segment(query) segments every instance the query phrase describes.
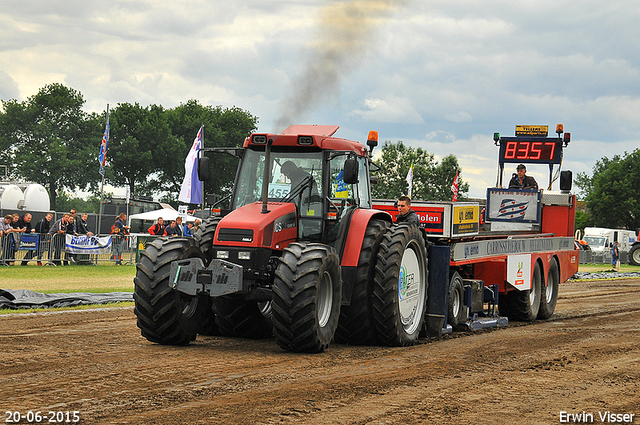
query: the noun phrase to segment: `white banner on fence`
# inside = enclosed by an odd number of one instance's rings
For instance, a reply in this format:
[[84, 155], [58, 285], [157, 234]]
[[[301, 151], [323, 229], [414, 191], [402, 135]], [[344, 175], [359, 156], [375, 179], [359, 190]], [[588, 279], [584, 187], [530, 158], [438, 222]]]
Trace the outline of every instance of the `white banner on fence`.
[[89, 236], [84, 235], [80, 236], [75, 236], [67, 234], [66, 239], [65, 251], [74, 254], [111, 254], [112, 236], [103, 237]]

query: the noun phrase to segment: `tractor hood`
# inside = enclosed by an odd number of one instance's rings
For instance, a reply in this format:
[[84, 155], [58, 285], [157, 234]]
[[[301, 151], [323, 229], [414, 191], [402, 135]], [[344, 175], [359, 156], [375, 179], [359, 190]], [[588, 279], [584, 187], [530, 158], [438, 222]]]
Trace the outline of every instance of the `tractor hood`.
[[217, 227], [213, 243], [214, 246], [228, 246], [261, 247], [281, 250], [296, 239], [298, 234], [296, 208], [294, 203], [283, 203], [271, 202], [267, 204], [269, 213], [262, 214], [263, 204], [260, 202], [255, 202], [239, 208], [231, 212], [220, 221]]

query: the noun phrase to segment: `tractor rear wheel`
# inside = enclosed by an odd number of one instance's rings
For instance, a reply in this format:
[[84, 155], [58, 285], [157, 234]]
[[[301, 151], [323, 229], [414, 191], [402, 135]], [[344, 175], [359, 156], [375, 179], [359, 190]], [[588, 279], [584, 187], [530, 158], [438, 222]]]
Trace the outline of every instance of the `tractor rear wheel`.
[[640, 244], [635, 244], [632, 248], [629, 253], [629, 264], [637, 266], [640, 266]]
[[383, 344], [391, 346], [404, 346], [412, 344], [418, 339], [425, 317], [427, 305], [428, 274], [426, 250], [421, 232], [417, 226], [401, 224], [390, 228], [385, 233], [381, 242], [375, 267], [375, 278], [373, 284], [372, 306], [378, 341]]
[[213, 300], [213, 309], [216, 314], [215, 322], [221, 335], [233, 337], [259, 339], [270, 338], [273, 334], [273, 328], [269, 311], [262, 307], [266, 304], [253, 301], [245, 301], [243, 298], [231, 297], [218, 297]]
[[499, 295], [499, 311], [501, 315], [507, 315], [511, 320], [530, 321], [535, 320], [539, 312], [542, 288], [542, 273], [540, 263], [536, 261], [535, 265], [530, 290], [520, 291], [514, 291]]
[[271, 304], [275, 338], [278, 345], [289, 351], [314, 353], [324, 351], [330, 344], [337, 328], [341, 302], [342, 288], [341, 271], [339, 259], [333, 248], [322, 244], [312, 243], [292, 243], [284, 250], [276, 270], [273, 288], [273, 300]]
[[197, 333], [209, 312], [209, 304], [200, 296], [191, 296], [177, 291], [169, 285], [169, 273], [173, 261], [189, 258], [199, 258], [203, 259], [203, 255], [193, 238], [161, 238], [148, 243], [145, 250], [141, 252], [140, 260], [137, 265], [137, 271], [134, 280], [135, 285], [134, 294], [135, 307], [134, 312], [137, 317], [137, 325], [141, 330], [141, 334], [150, 341], [162, 344], [179, 345], [185, 345], [196, 338]]
[[560, 278], [559, 268], [557, 260], [553, 258], [550, 264], [546, 281], [546, 287], [542, 288], [540, 302], [540, 306], [537, 317], [542, 320], [550, 318], [554, 313], [558, 297], [559, 284]]
[[350, 305], [342, 307], [339, 321], [335, 336], [336, 342], [360, 345], [370, 345], [375, 344], [376, 340], [371, 304], [372, 284], [375, 273], [375, 265], [380, 243], [386, 230], [391, 225], [388, 221], [373, 219], [368, 224], [362, 244], [351, 299]]

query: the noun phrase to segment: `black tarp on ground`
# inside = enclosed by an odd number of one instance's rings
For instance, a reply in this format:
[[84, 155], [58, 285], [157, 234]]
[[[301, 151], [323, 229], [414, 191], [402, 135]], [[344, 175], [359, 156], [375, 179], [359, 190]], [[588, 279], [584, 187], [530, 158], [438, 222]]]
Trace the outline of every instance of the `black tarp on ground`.
[[97, 293], [62, 293], [46, 294], [22, 289], [18, 290], [6, 289], [0, 289], [0, 308], [19, 309], [65, 307], [81, 305], [102, 304], [116, 302], [133, 301], [133, 293], [127, 292]]

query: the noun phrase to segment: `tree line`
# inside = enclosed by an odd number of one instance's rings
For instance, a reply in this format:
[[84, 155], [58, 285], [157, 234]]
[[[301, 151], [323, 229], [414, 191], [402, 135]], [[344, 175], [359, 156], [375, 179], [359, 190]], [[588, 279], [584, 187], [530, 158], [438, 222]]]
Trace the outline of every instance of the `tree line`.
[[[49, 192], [52, 209], [66, 208], [68, 204], [81, 200], [68, 195], [83, 190], [92, 193], [83, 210], [92, 211], [91, 204], [98, 208], [101, 179], [97, 157], [106, 122], [106, 114], [83, 112], [85, 100], [80, 92], [58, 83], [45, 86], [35, 95], [22, 102], [14, 99], [1, 101], [0, 120], [0, 164], [8, 165], [9, 177], [42, 184]], [[167, 109], [160, 105], [141, 106], [137, 103], [119, 103], [110, 110], [110, 132], [104, 183], [119, 187], [128, 187], [131, 196], [152, 196], [175, 206], [184, 174], [184, 161], [200, 126], [205, 125], [205, 147], [239, 147], [248, 135], [257, 129], [258, 117], [237, 107], [228, 108], [200, 104], [197, 100], [189, 100], [174, 108]], [[392, 199], [407, 193], [408, 185], [405, 179], [410, 166], [414, 166], [413, 199], [452, 200], [451, 185], [459, 167], [456, 157], [451, 154], [438, 163], [432, 154], [420, 148], [407, 147], [400, 141], [396, 143], [385, 142], [378, 163], [380, 169], [375, 174], [379, 183], [372, 186], [373, 196]], [[223, 197], [230, 193], [239, 160], [219, 153], [210, 157], [211, 177], [205, 188], [206, 193]], [[460, 178], [459, 199], [464, 199], [469, 186]]]
[[[227, 108], [201, 105], [197, 100], [189, 100], [175, 108], [167, 109], [160, 105], [141, 106], [137, 103], [120, 103], [110, 110], [110, 134], [107, 155], [105, 183], [120, 187], [129, 187], [131, 196], [151, 196], [160, 194], [164, 202], [175, 203], [184, 177], [184, 160], [201, 125], [205, 126], [205, 143], [206, 147], [221, 146], [240, 146], [247, 135], [256, 129], [257, 117], [237, 107]], [[58, 197], [66, 191], [86, 190], [98, 195], [101, 182], [97, 157], [106, 122], [106, 114], [87, 113], [82, 110], [85, 101], [81, 93], [56, 82], [44, 87], [35, 95], [22, 102], [15, 100], [3, 100], [0, 115], [0, 164], [8, 164], [9, 177], [40, 183], [48, 189], [52, 208], [56, 210]], [[217, 171], [212, 174], [207, 192], [222, 194], [230, 189], [237, 164], [233, 158], [219, 155], [211, 160], [211, 168]]]
[[582, 190], [581, 196], [585, 202], [588, 211], [576, 215], [576, 228], [582, 229], [587, 226], [593, 226], [609, 228], [620, 228], [638, 231], [640, 225], [640, 149], [636, 149], [631, 153], [626, 152], [622, 155], [615, 155], [611, 158], [605, 157], [597, 161], [593, 168], [593, 173], [591, 177], [585, 173], [579, 173], [576, 179], [576, 186]]

